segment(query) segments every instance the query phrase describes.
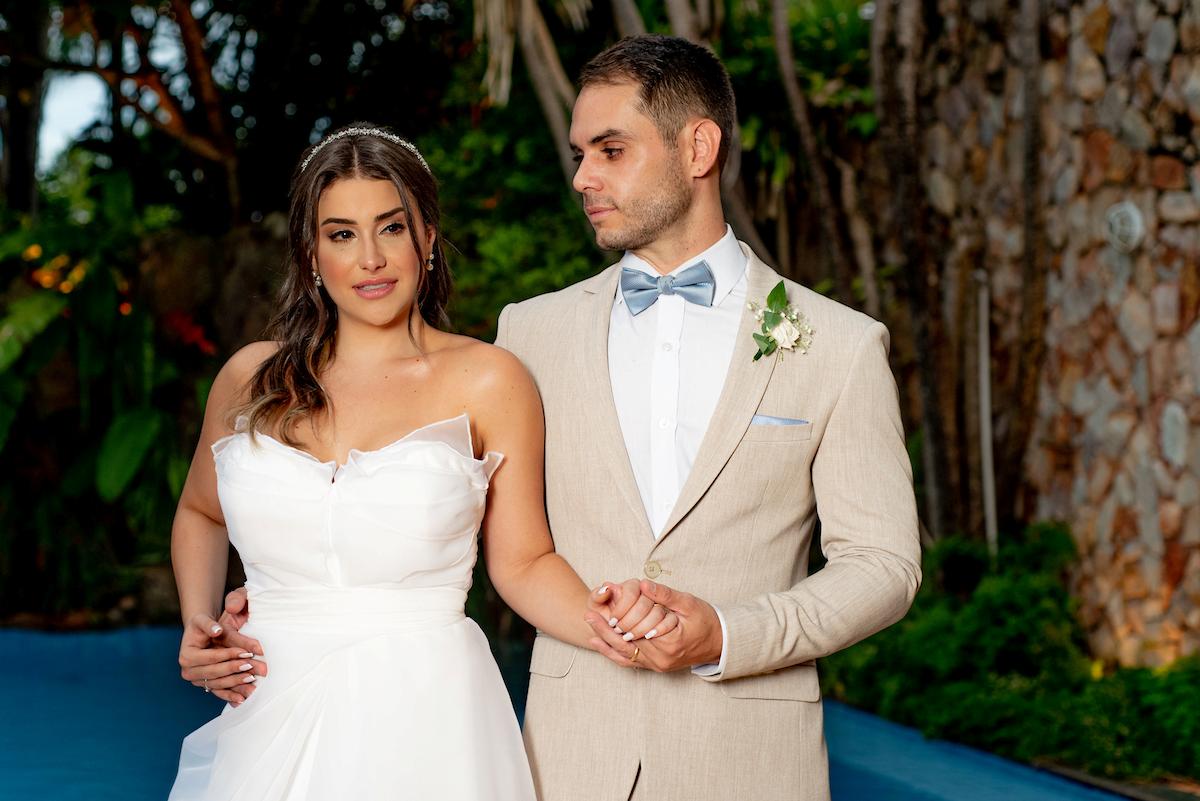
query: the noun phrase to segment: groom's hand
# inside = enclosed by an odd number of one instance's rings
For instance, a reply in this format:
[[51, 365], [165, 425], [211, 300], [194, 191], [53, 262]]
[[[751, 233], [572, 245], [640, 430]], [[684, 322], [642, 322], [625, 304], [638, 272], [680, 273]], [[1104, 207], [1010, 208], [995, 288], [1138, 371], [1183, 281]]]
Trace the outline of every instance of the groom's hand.
[[643, 638], [628, 641], [604, 620], [593, 614], [588, 614], [588, 621], [597, 636], [591, 640], [592, 646], [617, 664], [626, 667], [639, 667], [661, 672], [668, 672], [698, 665], [718, 662], [722, 653], [723, 640], [719, 618], [711, 605], [696, 596], [648, 581], [641, 581], [640, 588], [643, 598], [672, 612], [678, 617], [678, 624], [672, 631], [649, 640]]

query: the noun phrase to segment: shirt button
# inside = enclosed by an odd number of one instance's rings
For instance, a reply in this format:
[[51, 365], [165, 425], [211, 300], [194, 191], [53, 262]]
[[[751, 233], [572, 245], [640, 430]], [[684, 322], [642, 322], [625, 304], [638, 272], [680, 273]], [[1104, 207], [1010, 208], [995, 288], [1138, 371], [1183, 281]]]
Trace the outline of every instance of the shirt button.
[[666, 418], [662, 418], [659, 422], [659, 429], [666, 429], [670, 424], [670, 420]]
[[662, 344], [661, 349], [666, 352], [669, 352], [673, 350], [673, 345], [668, 342]]
[[661, 565], [656, 561], [650, 560], [644, 566], [644, 574], [651, 580], [657, 579], [662, 573]]

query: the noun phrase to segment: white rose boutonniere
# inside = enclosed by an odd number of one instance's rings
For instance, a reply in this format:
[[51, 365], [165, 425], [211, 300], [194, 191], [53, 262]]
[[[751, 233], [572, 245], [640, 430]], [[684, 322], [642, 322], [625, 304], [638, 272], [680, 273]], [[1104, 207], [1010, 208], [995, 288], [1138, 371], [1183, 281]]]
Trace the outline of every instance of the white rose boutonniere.
[[788, 303], [784, 282], [780, 281], [768, 295], [765, 307], [753, 301], [747, 304], [749, 309], [761, 324], [761, 332], [752, 334], [759, 348], [754, 357], [755, 362], [762, 357], [786, 350], [805, 354], [811, 346], [814, 331], [804, 314], [795, 307]]

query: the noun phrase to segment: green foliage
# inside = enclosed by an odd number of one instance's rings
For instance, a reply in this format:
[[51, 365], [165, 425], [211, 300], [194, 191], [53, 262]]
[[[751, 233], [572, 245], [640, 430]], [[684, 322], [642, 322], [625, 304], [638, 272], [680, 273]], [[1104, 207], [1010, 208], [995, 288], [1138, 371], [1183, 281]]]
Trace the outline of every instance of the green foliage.
[[443, 213], [443, 235], [451, 250], [450, 259], [455, 285], [449, 313], [455, 330], [491, 341], [497, 316], [504, 305], [573, 284], [613, 261], [596, 248], [591, 228], [566, 184], [557, 161], [554, 146], [531, 91], [516, 90], [508, 107], [480, 109], [483, 99], [480, 85], [485, 64], [481, 56], [463, 61], [452, 84], [459, 90], [443, 102], [451, 123], [436, 135], [420, 140], [421, 148], [439, 179]]
[[96, 466], [96, 488], [103, 501], [111, 502], [120, 497], [133, 477], [137, 473], [158, 436], [163, 420], [151, 409], [135, 408], [119, 415], [108, 429], [101, 443]]
[[94, 174], [92, 154], [75, 150], [44, 184], [44, 204], [39, 220], [9, 219], [0, 236], [0, 267], [7, 283], [0, 290], [0, 456], [18, 469], [4, 471], [0, 487], [0, 610], [59, 613], [86, 608], [104, 610], [137, 589], [136, 566], [166, 561], [171, 517], [200, 419], [192, 387], [198, 375], [210, 375], [215, 366], [210, 355], [181, 344], [170, 329], [170, 318], [154, 313], [142, 295], [138, 248], [142, 238], [177, 219], [174, 209], [137, 205], [129, 178], [115, 173]]
[[42, 291], [17, 298], [8, 305], [6, 317], [0, 322], [0, 371], [6, 371], [21, 354], [27, 344], [39, 334], [60, 314], [67, 304], [65, 298], [48, 292]]
[[1164, 671], [1121, 669], [1108, 675], [1088, 657], [1072, 599], [1066, 590], [1065, 573], [1077, 556], [1070, 534], [1058, 526], [1038, 525], [1002, 543], [996, 569], [991, 569], [982, 544], [959, 538], [944, 539], [926, 553], [923, 586], [908, 616], [895, 626], [822, 662], [827, 694], [919, 729], [929, 736], [966, 743], [1019, 760], [1054, 762], [1110, 777], [1151, 779], [1168, 774], [1196, 777], [1200, 759], [1200, 660], [1185, 660]]

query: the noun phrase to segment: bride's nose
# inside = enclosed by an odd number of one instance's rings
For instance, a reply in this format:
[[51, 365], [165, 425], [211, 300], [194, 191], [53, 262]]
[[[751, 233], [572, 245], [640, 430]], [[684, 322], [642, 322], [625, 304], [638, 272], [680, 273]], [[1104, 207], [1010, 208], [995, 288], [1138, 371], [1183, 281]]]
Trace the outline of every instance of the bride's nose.
[[387, 262], [386, 256], [383, 251], [378, 242], [368, 239], [365, 243], [365, 248], [360, 266], [365, 270], [371, 272], [375, 272], [386, 266]]

